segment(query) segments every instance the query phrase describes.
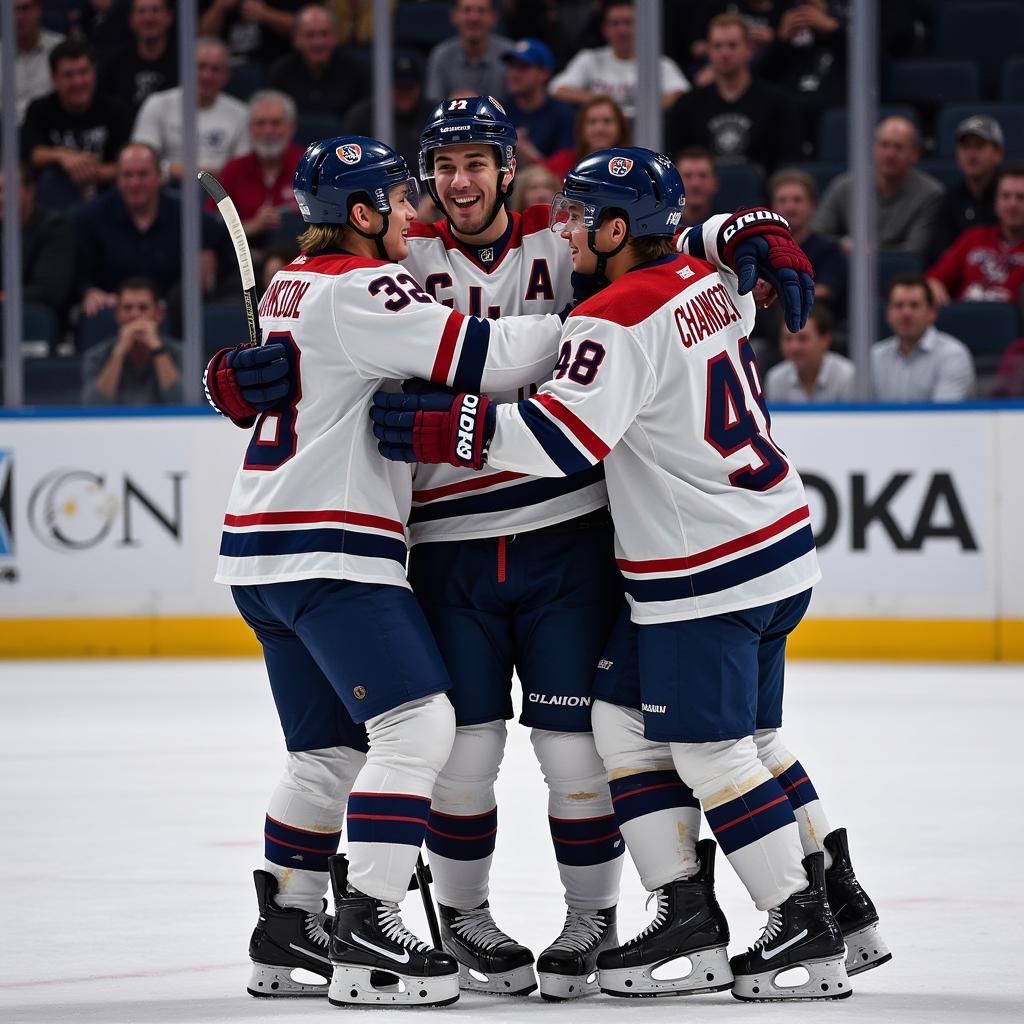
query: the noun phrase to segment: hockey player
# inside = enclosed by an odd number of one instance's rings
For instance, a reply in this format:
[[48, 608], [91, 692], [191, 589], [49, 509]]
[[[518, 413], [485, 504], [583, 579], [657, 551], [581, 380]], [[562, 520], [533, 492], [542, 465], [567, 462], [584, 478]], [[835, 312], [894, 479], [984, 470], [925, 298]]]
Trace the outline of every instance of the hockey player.
[[[830, 834], [809, 780], [779, 741], [784, 640], [802, 616], [819, 573], [804, 492], [798, 474], [772, 440], [748, 333], [753, 320], [753, 300], [739, 294], [734, 277], [674, 251], [671, 239], [683, 200], [682, 183], [669, 160], [643, 149], [616, 149], [593, 154], [571, 171], [551, 214], [580, 272], [602, 267], [612, 285], [576, 308], [566, 325], [554, 378], [533, 398], [494, 407], [485, 396], [377, 395], [373, 415], [382, 453], [390, 458], [559, 477], [605, 462], [617, 550], [632, 616], [617, 627], [595, 684], [594, 731], [615, 797], [617, 817], [644, 883], [658, 894], [658, 912], [652, 925], [628, 944], [599, 953], [600, 987], [617, 995], [683, 994], [729, 987], [742, 999], [842, 998], [850, 993], [841, 933], [830, 911], [825, 886], [839, 903], [851, 901], [850, 929], [874, 934], [865, 968], [888, 957], [875, 928], [878, 916], [852, 874], [842, 830]], [[726, 960], [727, 924], [712, 896], [713, 844], [695, 846], [700, 802], [719, 842], [759, 908], [770, 912], [763, 934], [746, 954]], [[734, 250], [759, 221], [763, 244], [788, 246], [780, 218], [766, 213], [736, 215], [703, 226], [705, 248]], [[803, 320], [812, 294], [806, 261], [791, 252], [791, 265], [773, 277]], [[682, 800], [693, 794], [689, 828], [666, 830], [662, 807]], [[657, 967], [686, 955], [692, 968], [684, 978], [657, 979]], [[804, 984], [776, 986], [775, 977], [796, 965], [808, 971]], [[779, 238], [764, 238], [764, 226], [779, 223]]]
[[[407, 584], [405, 525], [410, 510], [411, 476], [407, 467], [381, 465], [364, 411], [383, 378], [421, 377], [443, 386], [505, 389], [527, 384], [551, 369], [562, 322], [557, 316], [527, 316], [496, 322], [467, 317], [434, 301], [396, 261], [407, 255], [406, 235], [415, 216], [415, 184], [403, 160], [385, 144], [353, 135], [317, 143], [306, 151], [295, 174], [295, 195], [307, 225], [300, 256], [276, 275], [259, 304], [266, 347], [218, 352], [207, 371], [210, 400], [237, 422], [256, 425], [229, 498], [216, 579], [231, 586], [236, 606], [260, 639], [289, 754], [285, 773], [272, 798], [266, 820], [266, 871], [255, 872], [261, 915], [251, 945], [253, 995], [321, 995], [329, 986], [298, 981], [297, 966], [331, 978], [328, 997], [335, 1003], [443, 1005], [458, 998], [458, 967], [451, 955], [425, 945], [404, 927], [399, 911], [426, 828], [435, 778], [450, 754], [456, 722], [446, 693], [451, 683], [426, 621]], [[346, 799], [349, 868], [331, 864], [337, 885], [334, 927], [328, 937], [322, 902], [329, 857], [336, 851]], [[257, 410], [278, 400], [276, 413]], [[285, 379], [290, 393], [276, 394]]]

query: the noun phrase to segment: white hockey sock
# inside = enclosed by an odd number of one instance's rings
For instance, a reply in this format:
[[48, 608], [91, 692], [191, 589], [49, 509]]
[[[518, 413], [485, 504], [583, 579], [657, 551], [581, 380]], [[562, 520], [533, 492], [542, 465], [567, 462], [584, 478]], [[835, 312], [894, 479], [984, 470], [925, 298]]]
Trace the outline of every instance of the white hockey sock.
[[427, 825], [431, 795], [438, 774], [450, 754], [455, 732], [454, 712], [446, 695], [440, 694], [406, 704], [366, 721], [369, 746], [366, 762], [355, 781], [349, 798], [347, 819], [349, 864], [348, 881], [358, 891], [388, 902], [401, 902], [405, 897]]
[[716, 839], [759, 909], [766, 910], [779, 905], [791, 895], [806, 888], [808, 881], [802, 866], [803, 853], [793, 811], [781, 787], [759, 760], [753, 736], [736, 740], [702, 743], [670, 743], [672, 758], [678, 772], [700, 801]]
[[441, 904], [463, 910], [476, 909], [489, 897], [488, 883], [496, 836], [497, 820], [494, 786], [504, 751], [506, 736], [506, 722], [498, 720], [477, 725], [457, 728], [451, 753], [435, 784], [426, 840], [436, 900]]
[[649, 892], [677, 879], [690, 877], [700, 868], [695, 855], [701, 816], [700, 805], [690, 790], [681, 780], [675, 769], [668, 744], [647, 740], [645, 734], [641, 712], [596, 700], [591, 711], [596, 746], [607, 771], [616, 820], [644, 886]]
[[355, 779], [365, 760], [361, 752], [345, 747], [288, 753], [285, 770], [270, 799], [265, 824], [265, 870], [276, 876], [278, 883], [277, 903], [282, 906], [298, 907], [313, 913], [320, 912], [328, 882], [327, 858], [337, 852], [347, 798]]
[[597, 752], [592, 734], [555, 732], [533, 728], [531, 740], [549, 790], [549, 824], [567, 905], [580, 910], [598, 910], [617, 905], [625, 843], [615, 822], [604, 766]]
[[832, 856], [824, 846], [824, 838], [831, 831], [822, 804], [808, 775], [800, 763], [783, 744], [777, 730], [758, 730], [754, 736], [759, 758], [763, 764], [779, 782], [791, 803], [799, 829], [801, 842], [805, 856], [818, 851], [824, 854], [826, 869], [831, 866]]

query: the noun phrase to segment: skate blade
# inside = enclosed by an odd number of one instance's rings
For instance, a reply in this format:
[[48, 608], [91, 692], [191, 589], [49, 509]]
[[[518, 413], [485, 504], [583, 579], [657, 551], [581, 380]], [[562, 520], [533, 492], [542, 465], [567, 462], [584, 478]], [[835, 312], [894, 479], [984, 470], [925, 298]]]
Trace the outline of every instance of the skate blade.
[[725, 946], [697, 951], [692, 951], [642, 967], [599, 971], [599, 983], [601, 992], [608, 995], [631, 998], [684, 996], [717, 992], [732, 988], [734, 979]]
[[459, 976], [456, 971], [446, 975], [427, 977], [408, 976], [389, 971], [352, 965], [335, 964], [327, 998], [332, 1005], [389, 1005], [444, 1006], [459, 1000]]
[[255, 997], [321, 997], [328, 994], [330, 971], [330, 966], [326, 966], [322, 974], [323, 981], [316, 980], [319, 974], [304, 969], [269, 965], [253, 962], [253, 970], [246, 990]]
[[735, 975], [732, 993], [735, 998], [746, 1001], [764, 1002], [830, 1000], [845, 998], [853, 994], [842, 957], [818, 961], [806, 961], [767, 970], [760, 974]]
[[596, 969], [587, 975], [566, 975], [543, 972], [538, 972], [541, 998], [546, 1001], [559, 1002], [582, 998], [595, 994], [599, 991], [598, 973]]
[[843, 937], [847, 947], [845, 967], [850, 977], [882, 965], [892, 959], [892, 954], [879, 932], [877, 922]]
[[463, 990], [493, 995], [510, 996], [527, 996], [538, 987], [532, 963], [510, 971], [485, 973], [475, 968], [471, 968], [459, 962], [459, 987]]

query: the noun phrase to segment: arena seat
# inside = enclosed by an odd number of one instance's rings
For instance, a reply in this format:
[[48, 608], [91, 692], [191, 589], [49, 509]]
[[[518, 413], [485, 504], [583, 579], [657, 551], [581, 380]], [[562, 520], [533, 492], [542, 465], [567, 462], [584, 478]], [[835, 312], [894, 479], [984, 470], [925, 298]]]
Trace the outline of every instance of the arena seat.
[[765, 202], [765, 179], [760, 169], [750, 165], [728, 165], [716, 167], [716, 172], [720, 187], [714, 201], [714, 212], [731, 212], [739, 208], [761, 205]]
[[225, 92], [243, 101], [248, 101], [252, 94], [264, 86], [266, 80], [265, 70], [261, 65], [249, 63], [242, 63], [232, 66], [229, 80], [224, 89]]
[[[816, 155], [819, 161], [830, 162], [847, 162], [847, 107], [833, 107], [824, 111], [819, 121]], [[904, 116], [917, 125], [920, 120], [917, 111], [912, 107], [905, 104], [880, 104], [878, 110], [878, 122], [892, 116]]]
[[[51, 351], [58, 340], [58, 325], [56, 316], [52, 310], [47, 307], [33, 304], [25, 304], [22, 309], [22, 340], [26, 342], [45, 342]], [[0, 348], [3, 343], [3, 305], [0, 301]]]
[[77, 356], [63, 356], [28, 359], [23, 360], [24, 376], [24, 399], [27, 405], [80, 405], [83, 387], [81, 358]]
[[976, 61], [980, 72], [983, 94], [991, 96], [997, 95], [1005, 59], [1018, 54], [1024, 34], [1024, 6], [1017, 3], [999, 2], [959, 2], [946, 5], [939, 9], [936, 22], [934, 52], [937, 57], [968, 58]]
[[887, 68], [887, 97], [893, 101], [922, 102], [931, 105], [954, 102], [977, 100], [980, 96], [980, 77], [976, 63], [972, 60], [923, 59], [893, 61]]
[[1013, 340], [1020, 334], [1018, 312], [1011, 304], [997, 302], [954, 302], [940, 310], [936, 322], [937, 328], [958, 338], [971, 350], [977, 372], [981, 375], [994, 373], [1002, 354]]
[[936, 147], [938, 157], [953, 158], [955, 151], [955, 130], [958, 123], [969, 116], [981, 114], [991, 116], [999, 122], [1004, 134], [1007, 157], [1017, 159], [1024, 158], [1024, 103], [969, 103], [945, 105], [940, 109], [936, 126]]
[[914, 253], [890, 252], [879, 252], [877, 260], [877, 277], [879, 294], [884, 297], [890, 280], [897, 275], [906, 274], [920, 274], [923, 269], [923, 262], [920, 256]]
[[77, 350], [82, 353], [87, 349], [108, 339], [115, 335], [118, 331], [114, 308], [105, 308], [92, 317], [82, 316], [77, 327]]
[[1006, 102], [1024, 102], [1024, 57], [1016, 56], [1008, 59], [1004, 64], [1002, 78], [1001, 99]]
[[417, 49], [426, 54], [438, 43], [455, 35], [456, 30], [450, 19], [451, 4], [444, 2], [432, 2], [407, 3], [399, 3], [395, 10], [394, 21], [394, 43], [396, 47], [407, 47]]
[[243, 302], [238, 302], [209, 304], [204, 306], [202, 317], [202, 332], [205, 363], [219, 349], [245, 343], [249, 340], [247, 324]]
[[342, 122], [340, 118], [329, 114], [299, 114], [296, 120], [295, 142], [305, 147], [316, 141], [342, 134]]

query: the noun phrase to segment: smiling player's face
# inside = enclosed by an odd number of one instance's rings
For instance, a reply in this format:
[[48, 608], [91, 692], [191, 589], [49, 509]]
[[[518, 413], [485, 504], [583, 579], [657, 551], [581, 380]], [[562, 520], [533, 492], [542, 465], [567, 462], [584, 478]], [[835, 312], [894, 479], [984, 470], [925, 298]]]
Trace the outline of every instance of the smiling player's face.
[[434, 160], [435, 186], [443, 207], [457, 233], [473, 234], [482, 230], [487, 223], [496, 200], [499, 174], [495, 151], [492, 146], [471, 144], [445, 148], [435, 153]]
[[407, 236], [410, 225], [416, 216], [416, 207], [413, 202], [414, 197], [407, 182], [391, 187], [389, 194], [389, 200], [391, 207], [388, 230], [383, 239], [384, 246], [389, 258], [396, 261], [404, 259], [408, 256]]

